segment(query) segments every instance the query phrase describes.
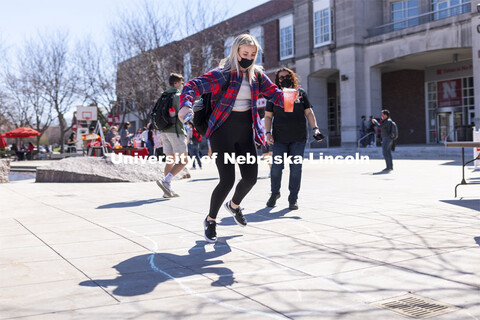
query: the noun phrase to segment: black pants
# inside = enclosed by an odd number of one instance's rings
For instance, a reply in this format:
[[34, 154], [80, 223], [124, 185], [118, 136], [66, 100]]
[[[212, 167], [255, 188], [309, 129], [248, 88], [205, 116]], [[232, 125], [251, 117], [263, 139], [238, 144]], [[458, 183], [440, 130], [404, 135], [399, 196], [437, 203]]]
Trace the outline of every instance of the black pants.
[[234, 157], [251, 155], [256, 159], [251, 163], [238, 164], [241, 175], [241, 179], [237, 185], [232, 200], [238, 206], [247, 194], [256, 183], [258, 172], [257, 155], [253, 136], [252, 121], [252, 116], [250, 111], [245, 112], [232, 112], [226, 121], [218, 129], [214, 131], [210, 139], [212, 152], [217, 154], [216, 163], [219, 174], [220, 181], [214, 190], [211, 197], [209, 216], [215, 219], [220, 208], [235, 183], [235, 164], [230, 162], [226, 158], [226, 154], [235, 155]]

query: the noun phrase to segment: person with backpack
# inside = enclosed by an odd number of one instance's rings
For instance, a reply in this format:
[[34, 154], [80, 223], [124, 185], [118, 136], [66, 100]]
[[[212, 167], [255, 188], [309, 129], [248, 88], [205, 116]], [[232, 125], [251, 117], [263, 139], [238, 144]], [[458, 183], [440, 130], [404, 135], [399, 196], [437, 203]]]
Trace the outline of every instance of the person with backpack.
[[203, 223], [206, 242], [215, 243], [217, 239], [216, 226], [216, 218], [219, 210], [235, 182], [235, 162], [231, 161], [232, 157], [239, 160], [241, 155], [248, 158], [254, 157], [255, 162], [237, 161], [241, 175], [241, 179], [236, 186], [233, 198], [224, 204], [225, 209], [233, 216], [236, 223], [241, 226], [246, 226], [247, 222], [240, 207], [241, 202], [256, 183], [258, 172], [258, 167], [255, 141], [260, 144], [265, 145], [265, 135], [261, 125], [256, 103], [261, 94], [276, 105], [283, 106], [283, 93], [263, 72], [263, 68], [255, 65], [257, 54], [261, 49], [255, 37], [249, 34], [241, 34], [234, 39], [229, 55], [221, 61], [219, 67], [189, 81], [185, 85], [180, 98], [181, 109], [178, 117], [183, 120], [187, 115], [192, 113], [193, 103], [196, 97], [205, 94], [212, 93], [212, 111], [208, 119], [208, 128], [204, 137], [210, 140], [211, 146], [219, 174], [220, 181], [212, 193], [209, 212]]
[[383, 109], [381, 117], [382, 121], [379, 123], [376, 119], [372, 118], [372, 123], [379, 127], [381, 131], [383, 157], [384, 157], [386, 164], [386, 168], [382, 171], [387, 173], [393, 170], [392, 149], [393, 141], [398, 137], [398, 132], [396, 128], [396, 124], [391, 120], [389, 110]]
[[156, 182], [158, 186], [162, 189], [164, 193], [163, 197], [166, 198], [180, 196], [172, 189], [171, 182], [175, 175], [179, 173], [187, 164], [187, 137], [185, 129], [182, 122], [178, 118], [180, 92], [184, 83], [184, 79], [181, 74], [171, 73], [169, 77], [169, 83], [171, 87], [164, 91], [164, 92], [157, 102], [152, 113], [152, 120], [154, 125], [159, 129], [161, 139], [163, 143], [163, 151], [165, 155], [166, 161], [164, 172], [164, 178], [159, 178]]

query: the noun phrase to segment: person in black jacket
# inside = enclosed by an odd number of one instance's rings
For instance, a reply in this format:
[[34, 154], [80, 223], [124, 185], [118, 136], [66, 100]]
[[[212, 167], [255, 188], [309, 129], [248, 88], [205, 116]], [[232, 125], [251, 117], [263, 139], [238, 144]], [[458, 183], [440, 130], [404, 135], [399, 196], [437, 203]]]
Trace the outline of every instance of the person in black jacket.
[[382, 171], [389, 172], [393, 170], [392, 149], [393, 141], [391, 137], [392, 135], [392, 121], [390, 118], [390, 113], [388, 109], [384, 109], [381, 116], [382, 120], [380, 123], [375, 119], [372, 119], [372, 123], [379, 127], [381, 131], [382, 145], [382, 150], [384, 158], [386, 162], [386, 168]]
[[[316, 119], [306, 93], [303, 89], [298, 88], [299, 98], [295, 101], [293, 112], [285, 112], [283, 108], [274, 105], [268, 101], [265, 113], [265, 126], [267, 143], [273, 146], [273, 162], [271, 172], [271, 195], [266, 204], [269, 207], [274, 207], [280, 196], [281, 179], [284, 166], [283, 160], [290, 155], [292, 159], [296, 156], [301, 156], [303, 159], [307, 136], [307, 129], [305, 117], [313, 129], [314, 135], [319, 135], [321, 134], [317, 125]], [[288, 199], [290, 211], [298, 209], [297, 201], [301, 183], [302, 163], [290, 163], [289, 189], [290, 193]], [[298, 86], [298, 79], [295, 73], [291, 70], [287, 68], [282, 68], [276, 71], [275, 84], [280, 88], [297, 88]], [[277, 160], [279, 156], [282, 160], [280, 164]], [[272, 129], [272, 120], [273, 122], [273, 132]]]

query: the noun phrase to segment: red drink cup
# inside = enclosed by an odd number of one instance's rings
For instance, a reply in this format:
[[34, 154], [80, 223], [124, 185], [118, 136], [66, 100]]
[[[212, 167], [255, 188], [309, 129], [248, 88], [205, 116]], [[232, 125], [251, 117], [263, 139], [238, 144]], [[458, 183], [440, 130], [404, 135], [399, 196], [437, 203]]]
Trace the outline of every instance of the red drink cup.
[[297, 98], [297, 90], [295, 89], [287, 88], [283, 88], [284, 102], [284, 111], [287, 112], [293, 112], [294, 106], [294, 102]]

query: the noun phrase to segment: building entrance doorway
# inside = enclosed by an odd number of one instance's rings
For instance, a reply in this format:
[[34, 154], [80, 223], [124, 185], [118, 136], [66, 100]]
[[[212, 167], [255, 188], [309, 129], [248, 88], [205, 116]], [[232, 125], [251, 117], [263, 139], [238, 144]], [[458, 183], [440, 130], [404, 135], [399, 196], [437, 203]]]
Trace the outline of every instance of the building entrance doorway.
[[458, 141], [460, 137], [457, 135], [459, 134], [458, 129], [462, 127], [462, 118], [463, 114], [460, 108], [460, 111], [453, 110], [437, 112], [437, 142], [440, 143], [447, 141], [448, 142], [454, 141]]

